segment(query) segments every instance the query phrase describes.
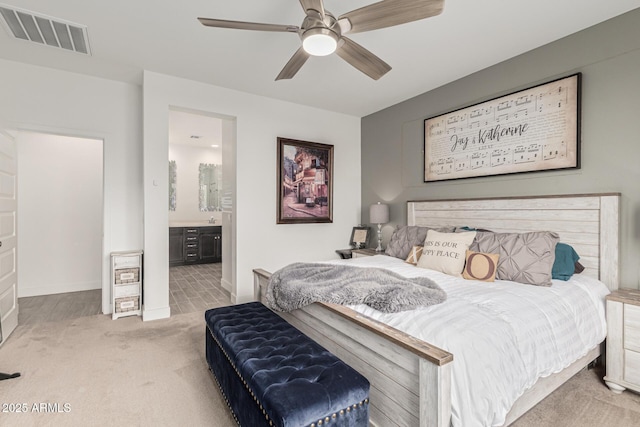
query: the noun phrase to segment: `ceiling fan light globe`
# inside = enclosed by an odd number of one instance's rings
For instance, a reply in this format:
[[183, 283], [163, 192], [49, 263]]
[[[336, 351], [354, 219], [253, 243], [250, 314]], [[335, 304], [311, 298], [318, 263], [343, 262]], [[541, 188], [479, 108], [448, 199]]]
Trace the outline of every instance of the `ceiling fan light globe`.
[[334, 33], [316, 32], [309, 32], [304, 35], [303, 40], [303, 49], [309, 54], [315, 56], [326, 56], [332, 54], [337, 49], [337, 37]]

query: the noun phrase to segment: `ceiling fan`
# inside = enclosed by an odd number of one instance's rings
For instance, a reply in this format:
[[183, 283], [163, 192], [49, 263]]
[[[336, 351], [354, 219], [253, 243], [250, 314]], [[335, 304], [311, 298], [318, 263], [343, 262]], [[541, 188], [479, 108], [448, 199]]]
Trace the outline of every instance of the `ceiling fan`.
[[205, 18], [197, 18], [203, 25], [212, 27], [251, 30], [297, 33], [302, 41], [302, 45], [294, 54], [279, 74], [275, 80], [290, 79], [297, 73], [310, 56], [325, 56], [335, 52], [344, 60], [376, 81], [392, 69], [389, 65], [369, 51], [343, 35], [345, 34], [369, 31], [398, 25], [426, 18], [440, 14], [443, 10], [444, 0], [383, 0], [336, 17], [324, 9], [323, 0], [300, 0], [301, 5], [306, 14], [301, 26], [257, 23]]

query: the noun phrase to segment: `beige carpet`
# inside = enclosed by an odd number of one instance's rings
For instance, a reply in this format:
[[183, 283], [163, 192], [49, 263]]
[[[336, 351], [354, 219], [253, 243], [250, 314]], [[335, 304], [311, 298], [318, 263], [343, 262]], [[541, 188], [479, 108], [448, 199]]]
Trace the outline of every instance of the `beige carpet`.
[[[0, 413], [0, 426], [231, 426], [235, 424], [207, 368], [204, 353], [204, 315], [199, 312], [178, 315], [166, 320], [142, 322], [139, 317], [124, 318], [114, 321], [103, 315], [19, 327], [0, 350], [0, 372], [22, 372], [22, 377], [0, 382], [0, 404], [24, 404], [27, 413]], [[597, 370], [583, 371], [515, 423], [517, 427], [574, 426], [584, 427], [619, 426], [640, 426], [640, 395], [628, 392], [618, 395], [611, 393], [601, 381], [602, 373]]]
[[[0, 413], [0, 426], [231, 426], [235, 424], [207, 368], [204, 353], [204, 318], [202, 312], [176, 315], [170, 319], [142, 323], [140, 317], [122, 318], [114, 321], [108, 316], [100, 315], [65, 321], [18, 327], [0, 350], [0, 372], [21, 372], [22, 377], [0, 382], [0, 403], [26, 404], [27, 413]], [[34, 412], [34, 404], [38, 410], [41, 403], [59, 404], [55, 413]]]
[[626, 390], [622, 395], [613, 394], [603, 382], [604, 367], [588, 370], [583, 370], [528, 412], [512, 425], [516, 427], [634, 427], [640, 426], [640, 395]]

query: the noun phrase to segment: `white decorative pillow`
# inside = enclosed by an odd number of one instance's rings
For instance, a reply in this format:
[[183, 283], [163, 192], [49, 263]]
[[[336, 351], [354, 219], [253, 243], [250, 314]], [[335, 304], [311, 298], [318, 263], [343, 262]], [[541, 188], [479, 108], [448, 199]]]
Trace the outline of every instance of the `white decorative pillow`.
[[465, 255], [476, 235], [476, 231], [455, 233], [441, 233], [434, 230], [428, 230], [422, 253], [417, 266], [423, 268], [439, 271], [453, 276], [460, 277], [465, 264]]

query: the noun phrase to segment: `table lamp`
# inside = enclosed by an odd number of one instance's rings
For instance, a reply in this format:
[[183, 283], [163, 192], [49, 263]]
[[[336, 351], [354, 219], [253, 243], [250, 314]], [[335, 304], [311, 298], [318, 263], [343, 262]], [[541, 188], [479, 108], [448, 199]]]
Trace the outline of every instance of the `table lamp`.
[[376, 248], [376, 252], [382, 252], [382, 237], [381, 232], [382, 224], [389, 222], [389, 206], [385, 204], [378, 203], [370, 206], [370, 223], [377, 224], [378, 230], [378, 245]]

